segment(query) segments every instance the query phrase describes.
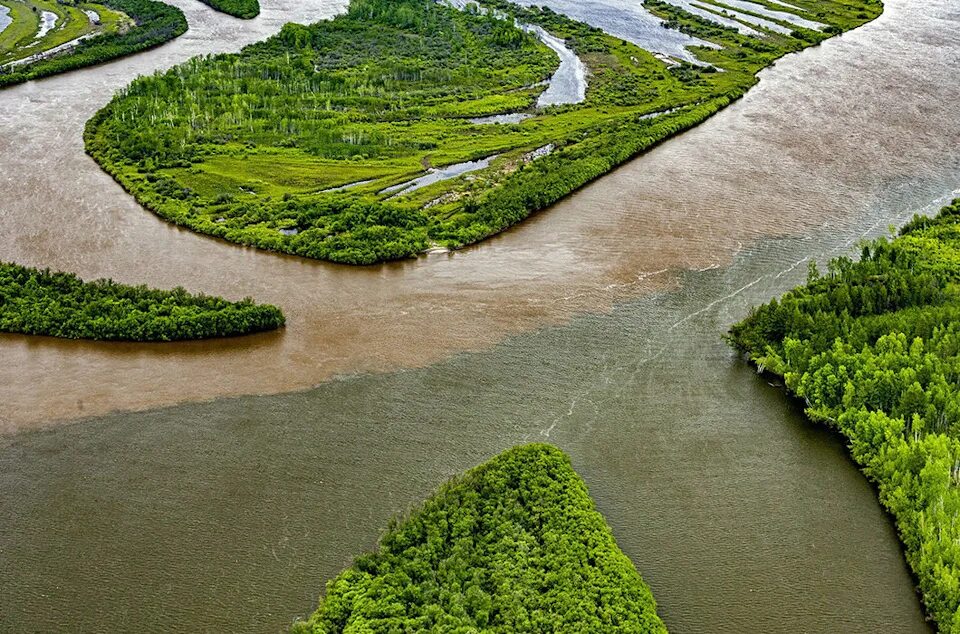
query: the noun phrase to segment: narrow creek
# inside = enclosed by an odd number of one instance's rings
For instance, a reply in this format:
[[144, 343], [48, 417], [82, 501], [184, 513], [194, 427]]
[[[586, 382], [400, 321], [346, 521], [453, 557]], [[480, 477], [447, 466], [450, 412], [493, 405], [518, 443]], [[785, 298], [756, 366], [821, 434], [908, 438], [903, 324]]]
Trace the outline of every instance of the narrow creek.
[[10, 10], [7, 6], [0, 5], [0, 33], [8, 27], [12, 23], [12, 19], [10, 15]]
[[39, 29], [34, 41], [39, 41], [49, 33], [56, 25], [58, 21], [58, 15], [49, 11], [41, 11], [41, 20]]
[[576, 104], [585, 101], [587, 86], [586, 67], [576, 54], [569, 49], [562, 40], [552, 35], [539, 26], [523, 25], [525, 29], [537, 35], [540, 40], [557, 53], [560, 58], [560, 66], [549, 82], [547, 87], [537, 100], [537, 107], [542, 108], [558, 105]]

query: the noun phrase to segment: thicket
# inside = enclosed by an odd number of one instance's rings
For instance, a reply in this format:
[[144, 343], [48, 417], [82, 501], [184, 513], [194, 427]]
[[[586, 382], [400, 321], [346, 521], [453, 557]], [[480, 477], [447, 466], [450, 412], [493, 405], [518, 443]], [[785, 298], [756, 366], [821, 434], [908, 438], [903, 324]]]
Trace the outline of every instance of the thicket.
[[408, 518], [391, 525], [375, 553], [364, 555], [329, 584], [318, 609], [309, 621], [294, 625], [297, 634], [331, 634], [345, 632], [553, 632], [666, 633], [651, 593], [628, 558], [620, 551], [611, 532], [589, 496], [585, 484], [573, 470], [568, 458], [558, 449], [545, 445], [526, 445], [509, 450], [446, 485]]
[[880, 500], [895, 518], [908, 563], [918, 579], [925, 606], [943, 632], [960, 632], [960, 199], [932, 218], [916, 217], [894, 240], [880, 239], [863, 245], [859, 260], [841, 258], [831, 261], [823, 275], [811, 264], [807, 284], [758, 309], [731, 330], [730, 341], [763, 369], [784, 377], [787, 388], [806, 402], [808, 415], [837, 429], [848, 438], [852, 455], [879, 490]]
[[0, 88], [104, 62], [160, 45], [184, 33], [187, 29], [187, 23], [182, 11], [172, 6], [152, 0], [103, 0], [102, 5], [128, 15], [136, 25], [125, 32], [107, 33], [84, 40], [69, 51], [31, 63], [17, 66], [0, 68]]
[[[237, 243], [343, 263], [362, 264], [413, 256], [436, 244], [456, 249], [502, 231], [670, 136], [695, 125], [740, 96], [756, 82], [755, 74], [780, 56], [810, 45], [810, 39], [778, 34], [750, 38], [656, 0], [646, 6], [669, 23], [711, 41], [720, 48], [698, 47], [694, 52], [708, 65], [668, 64], [637, 47], [546, 9], [520, 7], [504, 0], [482, 2], [489, 12], [459, 11], [432, 0], [353, 0], [346, 15], [309, 26], [287, 25], [279, 35], [235, 54], [196, 59], [167, 72], [135, 81], [87, 124], [86, 150], [147, 208], [175, 223]], [[554, 53], [509, 21], [495, 17], [505, 14], [522, 23], [539, 25], [565, 40], [590, 69], [587, 97], [583, 103], [536, 110], [533, 105], [559, 63]], [[425, 169], [490, 158], [489, 168], [395, 197], [387, 189], [423, 174]], [[874, 0], [822, 1], [822, 20], [848, 28], [876, 16], [881, 8]], [[476, 125], [470, 118], [521, 111], [536, 115], [517, 125]]]
[[245, 19], [250, 19], [256, 17], [260, 12], [260, 5], [258, 0], [200, 0], [204, 3], [213, 8], [226, 14]]
[[284, 317], [279, 309], [270, 305], [258, 305], [249, 299], [232, 303], [221, 298], [190, 294], [181, 288], [168, 291], [122, 285], [108, 280], [85, 282], [73, 275], [29, 268], [0, 262], [0, 332], [79, 339], [140, 341], [170, 341], [232, 336], [276, 329], [284, 326]]

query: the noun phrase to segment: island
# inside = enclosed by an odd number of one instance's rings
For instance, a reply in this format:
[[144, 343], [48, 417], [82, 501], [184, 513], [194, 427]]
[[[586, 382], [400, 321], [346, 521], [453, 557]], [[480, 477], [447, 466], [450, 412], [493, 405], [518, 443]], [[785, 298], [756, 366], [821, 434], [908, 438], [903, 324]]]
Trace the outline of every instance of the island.
[[667, 630], [657, 614], [653, 596], [630, 560], [623, 554], [565, 453], [550, 445], [533, 444], [513, 448], [448, 483], [419, 508], [389, 527], [376, 552], [361, 557], [329, 584], [316, 612], [308, 620], [294, 624], [294, 634], [331, 634], [345, 632], [604, 632], [610, 634], [665, 634]]
[[249, 298], [235, 303], [216, 297], [190, 294], [182, 288], [166, 291], [123, 285], [107, 280], [84, 282], [74, 275], [30, 268], [10, 263], [0, 263], [0, 332], [107, 341], [161, 342], [235, 336], [281, 328], [285, 322], [282, 312], [275, 306], [256, 304]]
[[[756, 74], [779, 58], [867, 22], [882, 12], [880, 0], [800, 0], [778, 8], [811, 27], [772, 17], [745, 32], [659, 0], [647, 0], [646, 7], [663, 20], [663, 26], [698, 38], [689, 60], [660, 55], [546, 9], [524, 7], [501, 0], [453, 4], [431, 0], [352, 0], [346, 14], [308, 26], [287, 24], [278, 35], [233, 54], [194, 59], [165, 73], [135, 80], [89, 121], [84, 135], [88, 153], [147, 209], [178, 225], [239, 244], [346, 264], [369, 264], [462, 247], [501, 232], [666, 139], [701, 122], [740, 97], [758, 81]], [[720, 15], [726, 4], [707, 2]]]

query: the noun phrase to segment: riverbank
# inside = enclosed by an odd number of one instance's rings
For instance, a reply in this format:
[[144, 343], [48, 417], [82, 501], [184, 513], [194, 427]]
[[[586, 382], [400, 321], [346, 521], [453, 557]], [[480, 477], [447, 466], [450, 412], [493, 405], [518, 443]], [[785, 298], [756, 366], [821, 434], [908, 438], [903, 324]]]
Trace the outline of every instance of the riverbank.
[[918, 579], [925, 604], [943, 632], [952, 632], [960, 611], [960, 554], [954, 518], [959, 509], [960, 455], [960, 396], [956, 393], [960, 312], [957, 267], [959, 201], [944, 207], [935, 218], [917, 217], [903, 228], [898, 238], [864, 243], [858, 261], [847, 258], [832, 259], [823, 275], [811, 264], [807, 284], [760, 308], [731, 330], [731, 342], [757, 365], [783, 377], [789, 390], [805, 400], [809, 417], [836, 428], [848, 438], [853, 457], [878, 487], [881, 501], [896, 519], [908, 560]]
[[[177, 8], [152, 0], [104, 0], [102, 4], [85, 3], [75, 6], [51, 3], [57, 13], [43, 11], [49, 18], [49, 24], [41, 28], [35, 40], [8, 34], [27, 24], [25, 33], [31, 33], [29, 21], [23, 17], [14, 16], [14, 23], [4, 31], [9, 35], [0, 40], [0, 88], [6, 87], [97, 64], [152, 48], [167, 42], [186, 32], [187, 23], [183, 13]], [[34, 10], [39, 10], [45, 1], [37, 0]], [[26, 10], [26, 16], [32, 16], [31, 10]]]
[[[412, 0], [384, 5], [374, 0], [354, 0], [347, 14], [327, 23], [286, 27], [280, 35], [235, 55], [195, 61], [161, 76], [137, 80], [89, 122], [84, 136], [88, 153], [144, 206], [170, 222], [228, 241], [284, 253], [348, 264], [369, 264], [418, 256], [435, 245], [457, 250], [506, 230], [666, 139], [699, 124], [740, 97], [757, 82], [755, 74], [788, 53], [798, 51], [874, 19], [883, 9], [876, 0], [817, 4], [824, 32], [798, 26], [786, 34], [768, 30], [754, 38], [656, 0], [645, 5], [667, 25], [711, 44], [691, 50], [699, 64], [667, 59], [556, 13], [493, 0], [483, 3], [490, 11], [476, 14], [426, 0]], [[550, 33], [546, 40], [562, 53], [561, 71], [583, 64], [589, 72], [589, 85], [582, 103], [543, 97], [557, 88], [540, 84], [548, 75], [542, 49], [536, 56], [523, 30], [501, 17], [508, 15], [520, 25], [533, 25]], [[513, 125], [477, 125], [473, 119], [529, 111], [536, 102], [555, 106]], [[403, 188], [421, 177], [426, 164], [451, 168], [454, 178], [429, 179], [429, 187]], [[563, 40], [581, 62], [565, 52]], [[523, 159], [549, 146], [550, 152]]]

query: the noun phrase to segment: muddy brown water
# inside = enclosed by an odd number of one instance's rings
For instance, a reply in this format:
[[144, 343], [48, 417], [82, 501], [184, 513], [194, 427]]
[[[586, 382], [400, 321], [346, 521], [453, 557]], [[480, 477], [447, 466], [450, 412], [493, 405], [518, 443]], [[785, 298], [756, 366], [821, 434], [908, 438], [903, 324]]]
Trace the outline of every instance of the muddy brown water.
[[181, 230], [145, 212], [82, 152], [81, 130], [86, 120], [135, 75], [165, 67], [199, 53], [238, 47], [277, 30], [285, 20], [320, 18], [342, 8], [342, 4], [265, 3], [263, 17], [249, 23], [217, 15], [198, 3], [183, 0], [192, 30], [174, 42], [143, 55], [0, 92], [0, 257], [20, 263], [73, 271], [86, 278], [110, 277], [120, 281], [257, 299], [281, 305], [290, 319], [283, 333], [236, 340], [161, 346], [50, 341], [19, 336], [0, 336], [0, 379], [5, 403], [0, 430], [9, 431], [77, 417], [234, 395], [276, 393], [309, 387], [341, 374], [424, 366], [460, 351], [483, 349], [509, 335], [563, 322], [582, 311], [597, 312], [676, 281], [676, 272], [727, 265], [739, 250], [767, 236], [798, 234], [870, 210], [889, 187], [904, 187], [904, 206], [925, 202], [957, 181], [957, 11], [945, 1], [919, 9], [895, 1], [877, 22], [778, 63], [746, 98], [702, 126], [658, 148], [511, 231], [468, 251], [370, 268], [350, 268], [246, 249]]
[[209, 51], [233, 49], [277, 30], [284, 21], [325, 17], [342, 4], [265, 2], [263, 17], [248, 23], [181, 0], [192, 30], [177, 41], [143, 55], [0, 92], [0, 258], [98, 277], [271, 301], [285, 308], [290, 326], [282, 333], [228, 341], [156, 346], [97, 344], [0, 336], [0, 571], [0, 631], [277, 631], [311, 609], [324, 582], [375, 540], [381, 526], [450, 476], [518, 442], [549, 439], [569, 452], [624, 549], [651, 585], [673, 632], [921, 632], [926, 627], [892, 527], [837, 439], [807, 423], [793, 404], [732, 355], [718, 336], [754, 305], [801, 281], [807, 260], [848, 252], [859, 237], [881, 233], [917, 210], [932, 212], [960, 188], [960, 11], [950, 2], [890, 2], [879, 21], [779, 62], [741, 102], [495, 239], [462, 252], [371, 268], [348, 268], [244, 249], [177, 229], [142, 210], [83, 154], [80, 132], [86, 119], [133, 77]]

